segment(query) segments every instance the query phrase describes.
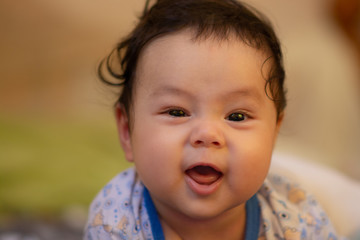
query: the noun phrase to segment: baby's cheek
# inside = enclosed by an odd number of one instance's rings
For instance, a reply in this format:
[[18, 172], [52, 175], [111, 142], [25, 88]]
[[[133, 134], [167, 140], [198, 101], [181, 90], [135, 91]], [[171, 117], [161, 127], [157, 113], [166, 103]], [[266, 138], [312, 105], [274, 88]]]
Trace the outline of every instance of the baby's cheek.
[[175, 167], [177, 160], [176, 162], [175, 156], [177, 155], [175, 150], [174, 150], [162, 143], [154, 139], [139, 145], [137, 149], [135, 149], [134, 154], [134, 160], [136, 168], [140, 175], [143, 181], [157, 181], [161, 182], [172, 172]]
[[230, 186], [235, 186], [234, 191], [243, 191], [247, 192], [254, 193], [258, 190], [263, 183], [264, 179], [265, 179], [268, 172], [270, 160], [270, 156], [265, 158], [261, 155], [254, 153], [255, 154], [250, 154], [246, 157], [244, 156], [237, 158], [237, 162], [235, 159], [229, 166], [229, 176]]

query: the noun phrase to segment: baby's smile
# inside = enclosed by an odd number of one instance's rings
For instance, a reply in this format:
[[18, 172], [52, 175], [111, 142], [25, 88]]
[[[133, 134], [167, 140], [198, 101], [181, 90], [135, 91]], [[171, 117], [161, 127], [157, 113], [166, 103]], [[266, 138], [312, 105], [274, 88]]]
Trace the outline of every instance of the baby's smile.
[[190, 167], [185, 171], [186, 177], [186, 181], [192, 191], [200, 195], [207, 195], [213, 193], [218, 187], [223, 176], [223, 173], [214, 166], [206, 164], [197, 164]]

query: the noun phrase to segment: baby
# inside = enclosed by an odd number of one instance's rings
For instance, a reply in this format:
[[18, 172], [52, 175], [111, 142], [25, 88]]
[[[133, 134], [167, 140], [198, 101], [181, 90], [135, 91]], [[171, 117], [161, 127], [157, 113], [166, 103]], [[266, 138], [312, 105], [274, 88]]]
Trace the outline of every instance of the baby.
[[[119, 136], [126, 159], [134, 163], [134, 167], [119, 174], [100, 192], [91, 205], [84, 239], [171, 239], [207, 239], [336, 239], [336, 234], [328, 218], [314, 198], [296, 185], [279, 176], [268, 175], [272, 152], [282, 120], [285, 106], [284, 73], [280, 44], [270, 24], [260, 13], [234, 0], [159, 0], [149, 9], [147, 4], [138, 24], [132, 32], [99, 67], [100, 78], [110, 84], [122, 86], [122, 91], [115, 108]], [[108, 73], [119, 80], [118, 84], [105, 80], [104, 65]], [[121, 75], [114, 70], [116, 59], [121, 67]]]

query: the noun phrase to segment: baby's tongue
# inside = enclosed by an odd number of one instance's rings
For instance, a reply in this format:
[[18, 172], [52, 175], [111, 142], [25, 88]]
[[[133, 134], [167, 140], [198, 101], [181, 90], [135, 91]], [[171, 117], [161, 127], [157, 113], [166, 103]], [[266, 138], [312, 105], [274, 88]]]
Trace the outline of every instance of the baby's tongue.
[[207, 166], [197, 166], [186, 171], [186, 174], [196, 182], [199, 184], [208, 185], [212, 184], [220, 178], [222, 174], [214, 169], [214, 168]]

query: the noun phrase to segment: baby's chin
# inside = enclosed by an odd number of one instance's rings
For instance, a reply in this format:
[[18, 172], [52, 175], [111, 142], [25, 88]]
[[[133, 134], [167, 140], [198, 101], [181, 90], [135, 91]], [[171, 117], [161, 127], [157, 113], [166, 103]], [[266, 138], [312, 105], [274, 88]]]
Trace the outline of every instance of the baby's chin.
[[221, 204], [217, 203], [209, 204], [199, 203], [201, 204], [194, 204], [190, 206], [185, 207], [180, 210], [182, 215], [190, 221], [195, 222], [193, 223], [200, 222], [208, 222], [215, 221], [220, 218], [225, 217], [232, 214], [236, 215], [236, 216], [244, 214], [245, 216], [245, 203], [240, 202], [231, 204], [232, 205], [226, 204]]

